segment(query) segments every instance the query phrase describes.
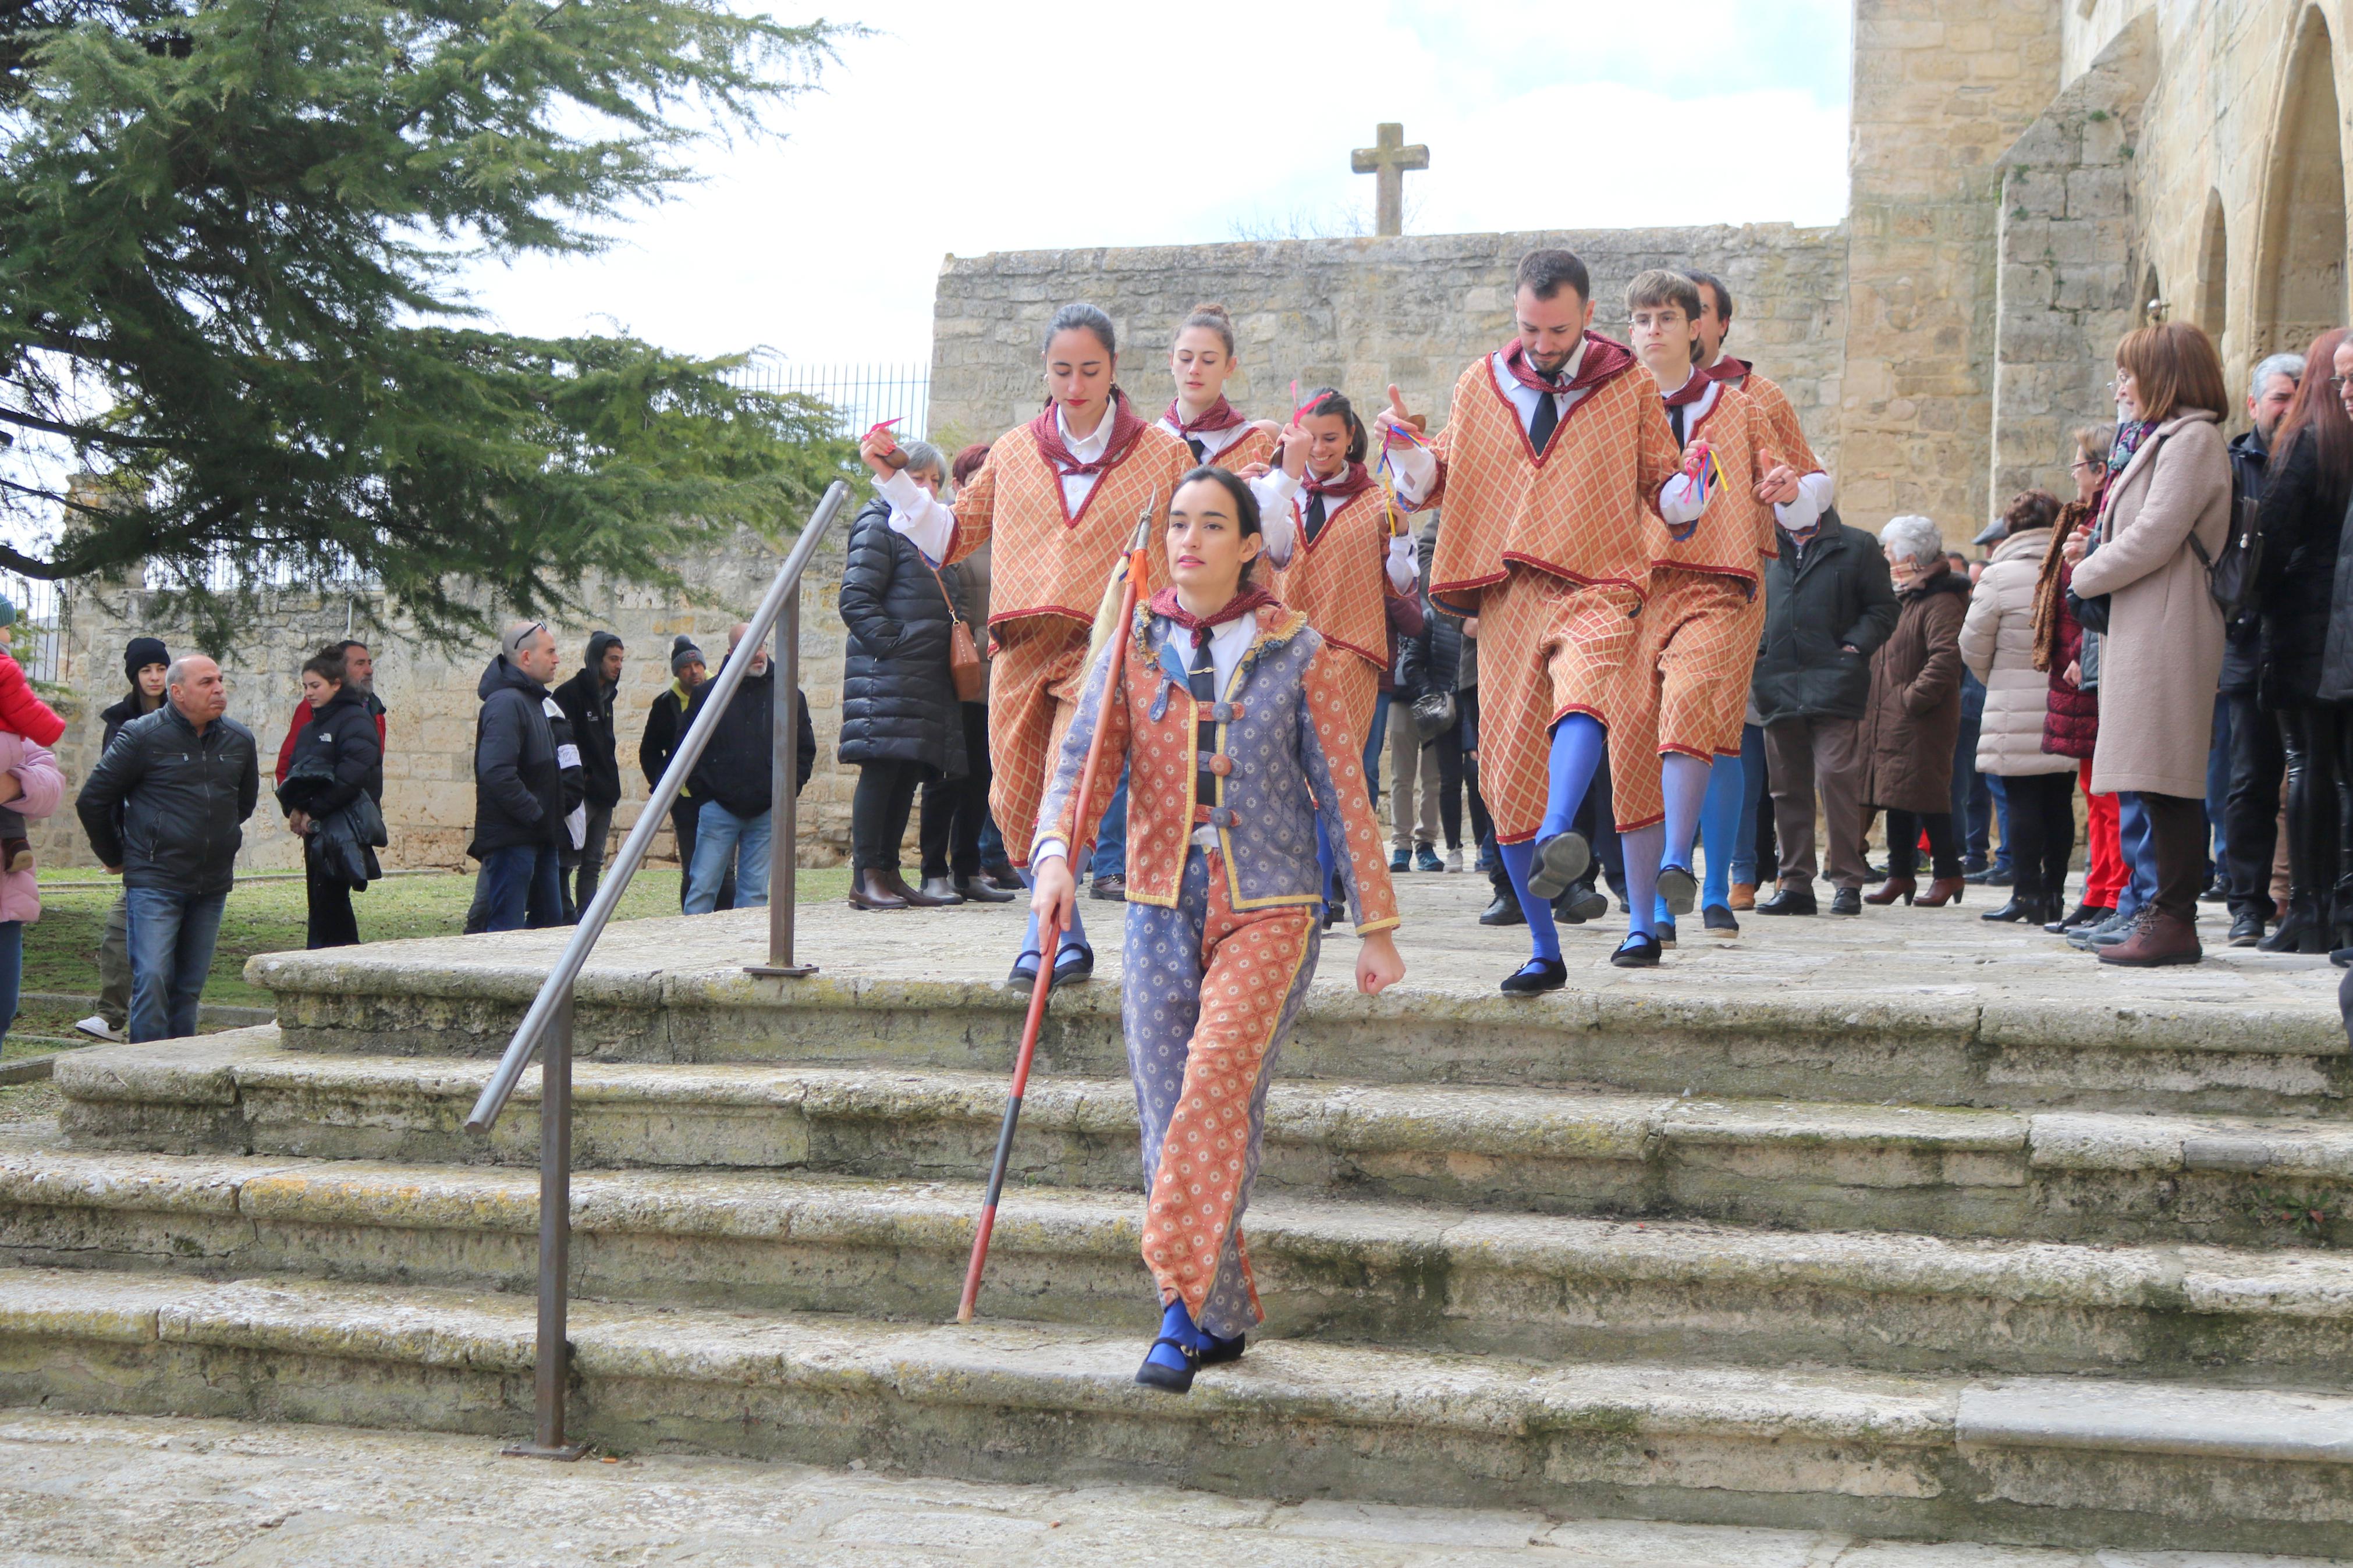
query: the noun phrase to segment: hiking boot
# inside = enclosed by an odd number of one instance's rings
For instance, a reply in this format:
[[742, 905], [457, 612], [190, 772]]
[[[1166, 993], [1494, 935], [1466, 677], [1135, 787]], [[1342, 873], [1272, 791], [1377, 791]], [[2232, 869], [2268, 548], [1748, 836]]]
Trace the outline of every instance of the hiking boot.
[[2144, 967], [2198, 963], [2203, 956], [2194, 922], [2165, 912], [2151, 905], [2145, 910], [2126, 940], [2103, 947], [2098, 954], [2100, 963], [2126, 966]]

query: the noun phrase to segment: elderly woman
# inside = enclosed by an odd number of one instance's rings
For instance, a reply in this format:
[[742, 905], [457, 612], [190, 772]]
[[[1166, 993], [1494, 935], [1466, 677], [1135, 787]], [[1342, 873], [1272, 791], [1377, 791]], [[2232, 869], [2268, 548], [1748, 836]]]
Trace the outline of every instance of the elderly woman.
[[2128, 792], [2147, 817], [2157, 873], [2155, 891], [2124, 940], [2098, 950], [2100, 962], [2134, 966], [2198, 963], [2202, 955], [2193, 920], [2203, 878], [2205, 774], [2223, 646], [2223, 617], [2211, 593], [2207, 563], [2220, 553], [2229, 531], [2232, 479], [2221, 429], [2228, 397], [2218, 355], [2205, 333], [2192, 324], [2167, 322], [2133, 331], [2118, 345], [2115, 385], [2121, 421], [2147, 423], [2147, 433], [2111, 484], [2093, 541], [2073, 537], [2063, 548], [2074, 565], [2072, 589], [2082, 600], [2108, 597], [2108, 630], [2101, 647], [2101, 722], [2093, 759], [2094, 788]]
[[1987, 921], [2045, 923], [2061, 920], [2065, 873], [2073, 847], [2074, 762], [2042, 749], [2049, 693], [2048, 678], [2034, 668], [2034, 605], [2042, 562], [2062, 509], [2056, 498], [2040, 489], [2021, 492], [2003, 514], [2004, 531], [1972, 594], [1959, 639], [1961, 658], [1987, 690], [1975, 753], [1977, 771], [2003, 780], [2008, 803], [2006, 844], [2014, 871], [2011, 897], [2005, 905], [1982, 916]]
[[[958, 613], [941, 577], [911, 538], [890, 528], [890, 504], [878, 499], [863, 508], [853, 523], [838, 604], [849, 635], [845, 656], [839, 761], [860, 766], [852, 801], [853, 873], [848, 900], [853, 908], [881, 911], [964, 903], [953, 889], [918, 889], [904, 882], [899, 856], [918, 785], [929, 778], [961, 777], [967, 770], [963, 711], [949, 668], [951, 629]], [[949, 469], [942, 453], [927, 442], [903, 442], [907, 476], [935, 499]]]
[[1917, 902], [1930, 908], [1960, 901], [1965, 886], [1960, 848], [1951, 808], [1951, 770], [1960, 721], [1962, 661], [1957, 642], [1970, 588], [1966, 577], [1953, 571], [1936, 526], [1929, 518], [1911, 514], [1891, 520], [1880, 535], [1897, 595], [1899, 614], [1894, 633], [1873, 656], [1871, 690], [1861, 735], [1865, 804], [1884, 811], [1889, 851], [1889, 879], [1863, 901], [1879, 905], [1915, 901], [1916, 842], [1925, 829], [1931, 847], [1933, 880]]

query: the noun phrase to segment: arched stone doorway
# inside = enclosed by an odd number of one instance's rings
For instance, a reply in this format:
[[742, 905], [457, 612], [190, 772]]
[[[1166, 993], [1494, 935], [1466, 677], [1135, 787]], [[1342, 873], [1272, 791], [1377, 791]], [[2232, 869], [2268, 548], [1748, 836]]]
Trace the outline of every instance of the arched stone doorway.
[[2283, 86], [2265, 188], [2251, 358], [2283, 350], [2301, 350], [2318, 333], [2341, 321], [2346, 316], [2347, 224], [2344, 161], [2330, 32], [2318, 6], [2306, 6], [2298, 28]]
[[2224, 345], [2228, 303], [2228, 246], [2226, 219], [2219, 192], [2210, 190], [2198, 263], [2195, 321], [2219, 346]]

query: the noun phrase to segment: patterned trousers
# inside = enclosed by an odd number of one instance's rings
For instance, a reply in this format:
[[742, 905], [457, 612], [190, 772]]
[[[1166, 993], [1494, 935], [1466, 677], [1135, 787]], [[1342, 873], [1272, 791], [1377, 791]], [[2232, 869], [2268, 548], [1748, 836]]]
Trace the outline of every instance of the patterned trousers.
[[1480, 784], [1500, 842], [1515, 844], [1534, 837], [1543, 824], [1549, 789], [1550, 730], [1571, 713], [1588, 713], [1610, 731], [1610, 779], [1619, 830], [1634, 831], [1663, 818], [1663, 805], [1654, 745], [1648, 744], [1656, 685], [1641, 661], [1641, 597], [1630, 588], [1580, 586], [1559, 577], [1514, 565], [1503, 582], [1484, 591], [1480, 606]]
[[1704, 759], [1739, 755], [1752, 674], [1766, 611], [1764, 595], [1741, 580], [1726, 574], [1662, 566], [1654, 572], [1643, 616], [1644, 665], [1656, 670], [1655, 732], [1645, 751], [1679, 752]]
[[1141, 1250], [1165, 1304], [1182, 1298], [1200, 1328], [1223, 1339], [1245, 1333], [1262, 1319], [1240, 1224], [1261, 1162], [1265, 1100], [1274, 1058], [1305, 998], [1320, 951], [1320, 904], [1235, 911], [1219, 853], [1190, 849], [1175, 908], [1126, 905], [1123, 1020], [1142, 1130], [1143, 1165], [1149, 1194]]
[[1074, 718], [1082, 681], [1090, 627], [1060, 617], [1042, 616], [1014, 621], [994, 630], [997, 650], [991, 663], [988, 721], [991, 779], [989, 804], [1013, 865], [1026, 868], [1046, 784], [1063, 739]]

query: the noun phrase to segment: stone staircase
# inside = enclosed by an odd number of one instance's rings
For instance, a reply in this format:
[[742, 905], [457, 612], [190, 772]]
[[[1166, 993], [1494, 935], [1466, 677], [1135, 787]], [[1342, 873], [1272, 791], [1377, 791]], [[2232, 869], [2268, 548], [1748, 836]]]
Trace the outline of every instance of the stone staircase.
[[[829, 976], [787, 984], [742, 976], [712, 919], [616, 927], [582, 982], [576, 1024], [573, 1433], [613, 1448], [681, 1447], [994, 1479], [1145, 1480], [1225, 1490], [2013, 1542], [2353, 1555], [2353, 1268], [2345, 1032], [2327, 1011], [1829, 993], [1599, 992], [1514, 1003], [1443, 980], [1369, 1002], [1319, 984], [1270, 1095], [1267, 1157], [1249, 1231], [1271, 1321], [1245, 1360], [1171, 1399], [1130, 1382], [1155, 1315], [1137, 1249], [1139, 1171], [1112, 978], [1055, 1001], [976, 1327], [949, 1327], [1023, 999], [970, 980]], [[514, 1436], [529, 1430], [536, 1213], [535, 1078], [487, 1139], [460, 1124], [546, 963], [542, 933], [258, 958], [280, 1026], [66, 1058], [60, 1122], [1, 1140], [0, 1405], [361, 1423]]]

